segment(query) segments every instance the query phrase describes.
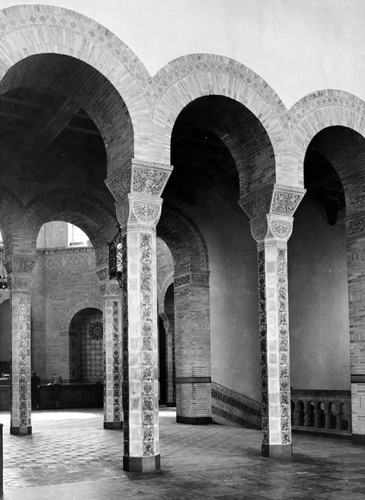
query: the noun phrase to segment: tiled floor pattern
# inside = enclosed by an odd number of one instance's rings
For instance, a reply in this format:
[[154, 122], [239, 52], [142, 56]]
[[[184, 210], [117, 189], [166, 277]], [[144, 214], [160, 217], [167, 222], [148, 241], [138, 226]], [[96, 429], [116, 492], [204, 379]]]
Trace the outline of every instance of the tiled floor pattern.
[[60, 411], [33, 413], [33, 434], [29, 436], [12, 436], [9, 432], [9, 417], [7, 413], [0, 413], [0, 420], [4, 425], [4, 500], [60, 500], [169, 499], [238, 499], [261, 500], [266, 499], [281, 500], [308, 499], [365, 499], [365, 448], [354, 446], [347, 439], [298, 435], [294, 436], [294, 455], [290, 461], [262, 458], [260, 453], [261, 433], [254, 430], [217, 426], [195, 426], [175, 424], [174, 413], [166, 410], [161, 412], [160, 427], [162, 472], [150, 474], [127, 474], [122, 469], [122, 431], [103, 430], [103, 416], [101, 411]]

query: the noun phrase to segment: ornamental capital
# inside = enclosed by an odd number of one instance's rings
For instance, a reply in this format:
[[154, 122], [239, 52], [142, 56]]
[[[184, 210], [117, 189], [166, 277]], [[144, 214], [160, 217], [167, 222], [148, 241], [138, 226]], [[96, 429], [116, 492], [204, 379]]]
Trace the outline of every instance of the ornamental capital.
[[291, 235], [293, 226], [293, 217], [289, 216], [270, 215], [258, 217], [250, 221], [251, 233], [256, 242], [278, 241], [287, 242]]
[[160, 218], [162, 209], [162, 198], [143, 195], [130, 194], [119, 203], [116, 204], [117, 217], [122, 229], [135, 230], [149, 228], [155, 229], [156, 226]]
[[11, 255], [5, 260], [4, 264], [6, 269], [9, 274], [14, 273], [21, 273], [23, 274], [32, 273], [33, 270], [37, 261], [37, 257], [32, 257], [15, 255]]
[[267, 215], [293, 216], [303, 197], [306, 191], [305, 189], [296, 187], [274, 184], [275, 185], [262, 188], [261, 190], [253, 192], [245, 198], [241, 198], [239, 204], [246, 213], [251, 221], [257, 218]]
[[120, 169], [105, 180], [107, 186], [118, 203], [129, 194], [137, 194], [155, 197], [160, 197], [165, 187], [173, 169], [171, 165], [149, 162], [144, 160], [132, 159], [129, 163], [122, 165]]

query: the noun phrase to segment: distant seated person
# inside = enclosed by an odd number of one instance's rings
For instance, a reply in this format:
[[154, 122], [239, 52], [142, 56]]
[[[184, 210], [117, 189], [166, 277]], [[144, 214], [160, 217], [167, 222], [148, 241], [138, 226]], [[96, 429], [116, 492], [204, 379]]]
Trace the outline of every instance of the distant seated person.
[[53, 389], [53, 397], [55, 404], [56, 409], [60, 408], [61, 404], [61, 393], [63, 381], [61, 376], [57, 374], [54, 374], [52, 380], [51, 385]]
[[41, 382], [40, 377], [38, 377], [35, 371], [32, 372], [31, 383], [31, 390], [32, 408], [33, 410], [38, 409], [39, 409], [40, 403], [40, 384]]

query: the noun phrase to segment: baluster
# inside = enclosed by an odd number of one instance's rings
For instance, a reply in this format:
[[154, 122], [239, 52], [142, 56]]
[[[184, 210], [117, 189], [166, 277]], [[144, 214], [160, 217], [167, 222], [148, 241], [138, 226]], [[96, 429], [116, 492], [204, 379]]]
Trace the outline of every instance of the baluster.
[[320, 427], [321, 415], [321, 411], [320, 404], [317, 399], [314, 402], [314, 427], [318, 429]]
[[336, 429], [339, 430], [343, 430], [342, 426], [343, 418], [343, 411], [344, 403], [342, 402], [343, 403], [339, 403], [339, 406], [336, 418]]
[[329, 403], [325, 404], [325, 428], [328, 430], [332, 429], [331, 428], [331, 418], [332, 414], [331, 409], [332, 403]]
[[304, 407], [304, 426], [306, 427], [310, 427], [310, 402], [306, 401]]

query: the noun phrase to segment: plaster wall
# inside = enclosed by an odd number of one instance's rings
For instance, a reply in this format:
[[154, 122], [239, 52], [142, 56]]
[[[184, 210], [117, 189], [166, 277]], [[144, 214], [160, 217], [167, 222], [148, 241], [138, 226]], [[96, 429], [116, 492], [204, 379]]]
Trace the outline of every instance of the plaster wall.
[[260, 379], [260, 361], [258, 327], [257, 267], [256, 244], [251, 235], [248, 219], [236, 201], [237, 193], [235, 189], [221, 186], [219, 191], [202, 194], [198, 197], [197, 205], [193, 207], [184, 206], [183, 209], [201, 230], [208, 248], [210, 275], [210, 302], [212, 377], [213, 381], [255, 400], [261, 400]]
[[293, 233], [289, 242], [289, 290], [291, 361], [291, 384], [294, 389], [350, 390], [349, 333], [349, 322], [347, 280], [347, 261], [344, 214], [340, 213], [336, 225], [332, 226], [328, 224], [323, 206], [305, 196], [295, 215]]

